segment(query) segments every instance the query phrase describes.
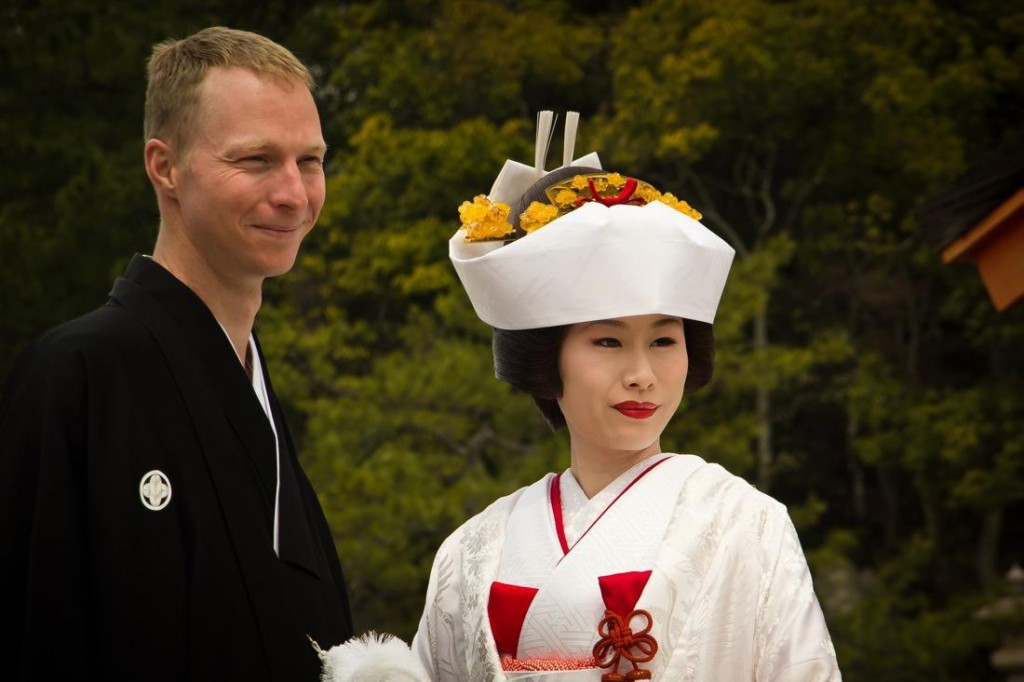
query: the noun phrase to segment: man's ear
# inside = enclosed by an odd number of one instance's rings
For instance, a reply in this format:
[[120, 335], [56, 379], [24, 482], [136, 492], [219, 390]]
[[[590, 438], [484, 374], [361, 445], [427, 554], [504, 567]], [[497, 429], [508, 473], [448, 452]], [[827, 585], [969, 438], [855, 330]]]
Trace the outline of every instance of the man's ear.
[[144, 150], [144, 163], [147, 174], [157, 193], [167, 195], [172, 197], [176, 196], [177, 184], [177, 175], [175, 167], [175, 157], [169, 145], [159, 138], [151, 138], [146, 143]]

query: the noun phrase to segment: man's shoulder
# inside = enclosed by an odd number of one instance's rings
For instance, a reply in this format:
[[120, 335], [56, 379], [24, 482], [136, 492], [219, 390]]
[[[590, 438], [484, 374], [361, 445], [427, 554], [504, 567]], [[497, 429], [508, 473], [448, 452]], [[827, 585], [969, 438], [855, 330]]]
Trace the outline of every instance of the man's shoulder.
[[147, 333], [145, 327], [126, 310], [115, 303], [108, 303], [83, 315], [52, 328], [44, 333], [27, 347], [33, 352], [45, 354], [74, 352], [78, 351], [112, 353], [118, 352], [131, 343], [145, 337]]
[[146, 329], [123, 308], [115, 304], [108, 304], [50, 329], [28, 344], [19, 355], [8, 379], [9, 385], [27, 379], [34, 379], [56, 373], [65, 376], [75, 367], [90, 365], [97, 363], [121, 361], [129, 355], [132, 349], [146, 343], [148, 336]]

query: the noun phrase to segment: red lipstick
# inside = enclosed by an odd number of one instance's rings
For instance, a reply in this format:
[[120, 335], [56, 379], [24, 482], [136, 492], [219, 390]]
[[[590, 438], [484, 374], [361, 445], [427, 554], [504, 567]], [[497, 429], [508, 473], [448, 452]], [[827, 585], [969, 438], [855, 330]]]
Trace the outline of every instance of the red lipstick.
[[612, 406], [625, 416], [639, 420], [646, 419], [652, 416], [658, 408], [657, 404], [649, 403], [642, 403], [634, 401], [626, 401]]

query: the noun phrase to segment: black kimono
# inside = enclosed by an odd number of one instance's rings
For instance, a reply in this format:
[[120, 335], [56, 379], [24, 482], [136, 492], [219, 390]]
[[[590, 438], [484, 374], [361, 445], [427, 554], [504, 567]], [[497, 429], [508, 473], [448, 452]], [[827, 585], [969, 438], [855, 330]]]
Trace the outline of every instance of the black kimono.
[[316, 680], [320, 666], [307, 634], [326, 648], [352, 636], [347, 595], [332, 538], [318, 501], [295, 456], [290, 435], [264, 370], [280, 444], [280, 554], [275, 556], [272, 539], [276, 467], [273, 431], [245, 372], [214, 316], [196, 295], [157, 263], [136, 255], [102, 308], [50, 331], [27, 349], [16, 364], [0, 402], [0, 672], [2, 679], [132, 680]]

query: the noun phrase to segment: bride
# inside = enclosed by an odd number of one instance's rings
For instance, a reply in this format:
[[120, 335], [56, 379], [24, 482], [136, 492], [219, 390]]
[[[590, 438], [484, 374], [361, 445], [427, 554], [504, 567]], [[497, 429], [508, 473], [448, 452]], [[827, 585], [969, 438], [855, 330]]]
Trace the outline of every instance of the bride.
[[[454, 532], [440, 547], [433, 566], [424, 611], [411, 651], [423, 668], [408, 677], [447, 682], [478, 680], [622, 681], [627, 680], [840, 680], [836, 658], [798, 538], [784, 506], [718, 466], [695, 455], [663, 452], [660, 437], [684, 396], [711, 381], [714, 356], [713, 321], [734, 251], [699, 222], [700, 215], [685, 203], [638, 179], [602, 170], [595, 154], [571, 163], [576, 117], [570, 114], [562, 168], [552, 172], [507, 161], [488, 197], [478, 197], [460, 208], [463, 226], [450, 242], [450, 256], [478, 316], [492, 327], [496, 376], [531, 395], [551, 426], [569, 431], [568, 468], [498, 500]], [[544, 159], [551, 119], [544, 117], [538, 131], [538, 160]]]

